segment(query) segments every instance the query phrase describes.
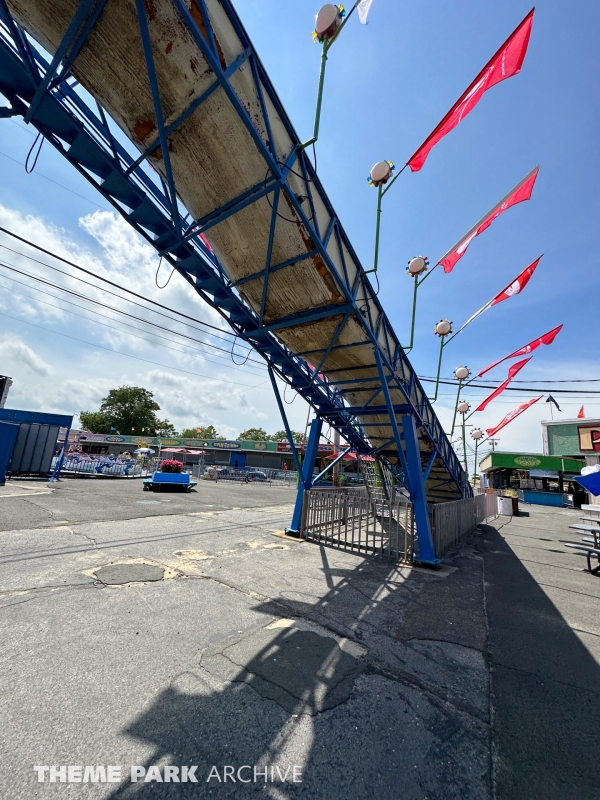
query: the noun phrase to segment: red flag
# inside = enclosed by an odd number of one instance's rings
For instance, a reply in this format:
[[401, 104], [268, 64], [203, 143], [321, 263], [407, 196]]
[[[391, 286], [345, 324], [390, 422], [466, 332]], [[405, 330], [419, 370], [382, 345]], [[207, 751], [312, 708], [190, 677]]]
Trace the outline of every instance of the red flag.
[[530, 199], [539, 170], [539, 166], [533, 170], [501, 201], [487, 214], [440, 259], [437, 263], [443, 266], [445, 274], [451, 272], [458, 261], [464, 254], [473, 239], [488, 228], [494, 220], [510, 207], [516, 204]]
[[199, 237], [202, 241], [211, 254], [215, 254], [209, 242], [205, 236], [204, 234], [200, 233]]
[[509, 355], [488, 366], [478, 373], [477, 377], [481, 377], [487, 372], [501, 363], [506, 360], [516, 357], [530, 354], [541, 345], [551, 345], [563, 326], [562, 324], [555, 328]]
[[578, 413], [577, 418], [585, 418], [584, 409], [584, 408], [583, 404]]
[[461, 332], [476, 318], [490, 307], [514, 295], [519, 293], [524, 289], [534, 272], [542, 256], [540, 256], [537, 260], [523, 270], [515, 280], [500, 292], [490, 301], [469, 318], [462, 326], [457, 333]]
[[498, 83], [519, 73], [526, 54], [533, 22], [534, 9], [531, 11], [500, 48], [421, 146], [417, 150], [407, 163], [413, 173], [422, 168], [431, 149], [466, 117], [479, 101], [487, 90]]
[[516, 363], [509, 368], [507, 379], [489, 396], [476, 408], [474, 413], [484, 410], [490, 402], [503, 392], [516, 375], [532, 357], [528, 358]]
[[506, 299], [519, 293], [523, 290], [529, 281], [538, 265], [542, 256], [541, 256], [522, 271], [518, 277], [510, 284], [493, 298], [493, 299], [490, 303], [491, 306], [499, 303]]
[[542, 395], [524, 403], [518, 406], [514, 409], [496, 426], [485, 431], [488, 437], [494, 436], [496, 433], [511, 422], [522, 413], [535, 403], [542, 399], [543, 395]]

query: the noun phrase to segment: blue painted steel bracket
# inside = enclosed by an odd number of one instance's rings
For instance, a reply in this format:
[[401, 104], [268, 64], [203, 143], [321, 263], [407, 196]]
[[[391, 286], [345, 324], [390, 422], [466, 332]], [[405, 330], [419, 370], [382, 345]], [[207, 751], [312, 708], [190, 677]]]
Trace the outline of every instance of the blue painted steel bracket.
[[[0, 0], [0, 90], [12, 104], [7, 113], [24, 115], [103, 196], [194, 288], [200, 297], [222, 315], [239, 337], [255, 348], [273, 370], [308, 401], [360, 453], [373, 453], [374, 445], [357, 416], [358, 409], [345, 406], [344, 395], [350, 389], [339, 389], [318, 374], [329, 353], [341, 346], [336, 344], [345, 323], [352, 314], [360, 323], [375, 354], [384, 392], [400, 390], [408, 402], [391, 410], [395, 441], [404, 475], [408, 473], [394, 415], [408, 412], [428, 439], [449, 476], [454, 491], [466, 495], [471, 494], [463, 470], [362, 268], [350, 283], [344, 251], [360, 264], [305, 151], [230, 1], [219, 0], [245, 50], [229, 67], [221, 65], [206, 9], [202, 3], [208, 38], [199, 30], [183, 0], [172, 0], [215, 75], [214, 89], [221, 86], [251, 136], [267, 167], [267, 179], [202, 219], [188, 221], [175, 193], [167, 143], [167, 136], [211, 94], [211, 89], [195, 100], [167, 129], [163, 120], [143, 1], [136, 0], [150, 86], [154, 101], [158, 136], [144, 154], [131, 154], [111, 130], [101, 107], [95, 113], [68, 80], [74, 54], [80, 47], [104, 4], [83, 0], [59, 50], [65, 55], [59, 75], [60, 57], [48, 64], [10, 17], [4, 0]], [[319, 308], [265, 325], [263, 319], [269, 274], [310, 256], [305, 252], [283, 264], [271, 266], [267, 257], [264, 270], [264, 290], [260, 313], [255, 313], [237, 293], [236, 286], [256, 275], [233, 283], [199, 235], [204, 230], [270, 193], [275, 207], [282, 193], [313, 240], [313, 252], [324, 261], [344, 301], [341, 305]], [[273, 332], [330, 316], [343, 317], [316, 369], [283, 345]], [[267, 142], [262, 138], [229, 79], [242, 63], [249, 63], [267, 131]], [[265, 94], [295, 145], [285, 163], [280, 162], [271, 129]], [[143, 159], [159, 146], [164, 154], [166, 178], [160, 185], [142, 168]], [[305, 177], [306, 197], [297, 197], [287, 181], [291, 168]], [[314, 209], [314, 192], [331, 218], [326, 231], [320, 232]], [[343, 270], [339, 271], [327, 249], [334, 241]], [[362, 408], [376, 414], [370, 403], [383, 391], [379, 386]], [[356, 378], [352, 385], [362, 388], [374, 378]], [[271, 252], [275, 227], [272, 223], [267, 252]], [[368, 304], [356, 298], [369, 298]]]

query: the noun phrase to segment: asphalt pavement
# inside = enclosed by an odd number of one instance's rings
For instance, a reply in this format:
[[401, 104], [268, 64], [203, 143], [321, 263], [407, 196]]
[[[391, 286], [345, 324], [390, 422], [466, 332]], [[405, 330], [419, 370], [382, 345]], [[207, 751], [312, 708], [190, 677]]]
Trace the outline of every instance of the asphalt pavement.
[[200, 483], [196, 494], [143, 493], [138, 481], [73, 481], [51, 484], [15, 481], [0, 490], [0, 622], [2, 635], [0, 713], [0, 797], [12, 798], [126, 798], [247, 797], [399, 800], [592, 798], [597, 746], [600, 580], [584, 572], [582, 559], [559, 545], [576, 513], [530, 509], [530, 517], [500, 518], [473, 535], [462, 549], [449, 555], [439, 572], [406, 568], [285, 537], [281, 532], [290, 519], [294, 492], [284, 487]]

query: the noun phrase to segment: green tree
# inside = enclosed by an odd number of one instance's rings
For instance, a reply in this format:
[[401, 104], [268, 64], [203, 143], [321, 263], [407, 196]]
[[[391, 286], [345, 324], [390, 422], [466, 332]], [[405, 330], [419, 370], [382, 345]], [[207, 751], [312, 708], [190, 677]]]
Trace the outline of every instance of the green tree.
[[269, 440], [269, 437], [265, 430], [261, 428], [251, 428], [244, 431], [237, 436], [238, 440], [243, 440], [264, 441]]
[[79, 416], [81, 421], [82, 428], [93, 433], [108, 434], [111, 432], [111, 423], [107, 415], [102, 412], [85, 412], [81, 411]]
[[99, 411], [93, 412], [87, 412], [83, 411], [79, 414], [82, 426], [93, 433], [109, 433], [117, 430], [121, 435], [140, 434], [154, 435], [156, 430], [160, 436], [170, 436], [177, 435], [174, 426], [167, 420], [158, 419], [155, 412], [159, 411], [160, 407], [154, 399], [152, 392], [141, 387], [123, 386], [116, 389], [110, 390], [107, 396], [102, 400]]
[[213, 439], [220, 438], [214, 426], [201, 426], [199, 425], [195, 428], [190, 428], [184, 429], [181, 433], [181, 438], [200, 439]]
[[[268, 440], [279, 442], [283, 441], [287, 441], [287, 434], [285, 430], [281, 430], [270, 436]], [[291, 434], [293, 439], [295, 443], [300, 444], [304, 443], [305, 441], [304, 433], [291, 430]]]

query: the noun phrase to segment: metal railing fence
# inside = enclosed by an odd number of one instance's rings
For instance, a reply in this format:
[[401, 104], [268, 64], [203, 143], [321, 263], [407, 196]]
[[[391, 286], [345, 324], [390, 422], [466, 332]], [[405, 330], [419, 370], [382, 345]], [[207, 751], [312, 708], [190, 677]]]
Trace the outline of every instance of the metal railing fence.
[[375, 501], [364, 488], [315, 487], [305, 492], [301, 530], [301, 536], [307, 540], [364, 555], [373, 554], [386, 557], [397, 563], [412, 564], [415, 530], [412, 504], [403, 495], [397, 494], [388, 501], [383, 496]]
[[198, 470], [197, 477], [206, 480], [211, 480], [215, 482], [232, 482], [270, 486], [282, 486], [296, 488], [298, 484], [298, 475], [296, 471], [265, 468], [251, 468], [237, 469], [230, 467], [214, 465], [209, 465]]
[[477, 525], [492, 517], [497, 517], [497, 493], [487, 492], [478, 494], [473, 497], [445, 503], [439, 503], [431, 507], [431, 525], [435, 552], [437, 557], [441, 558], [452, 548], [462, 543], [468, 534], [474, 531]]
[[[79, 474], [128, 477], [140, 477], [148, 471], [143, 468], [142, 463], [138, 461], [118, 460], [113, 460], [106, 458], [89, 459], [78, 457], [70, 457], [67, 455], [64, 459], [61, 471], [61, 474], [72, 475]], [[51, 469], [54, 469], [59, 456], [54, 456], [51, 465]]]

